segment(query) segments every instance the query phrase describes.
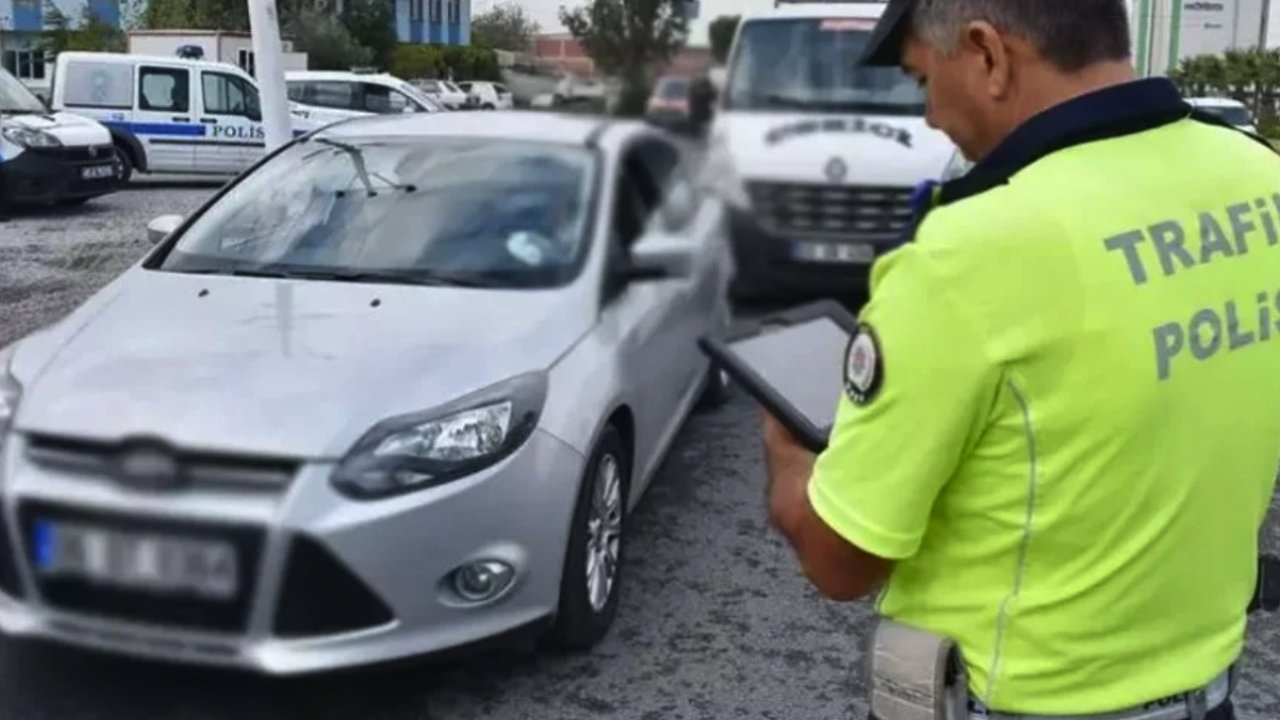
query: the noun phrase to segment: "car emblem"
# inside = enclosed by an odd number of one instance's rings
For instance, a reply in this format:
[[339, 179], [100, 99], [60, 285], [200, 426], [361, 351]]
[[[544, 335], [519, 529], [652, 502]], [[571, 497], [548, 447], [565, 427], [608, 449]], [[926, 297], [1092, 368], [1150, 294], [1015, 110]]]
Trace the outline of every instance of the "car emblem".
[[97, 146], [89, 146], [88, 153], [91, 158], [95, 158], [99, 155], [99, 150]]
[[120, 458], [118, 466], [119, 481], [139, 488], [153, 490], [170, 489], [178, 486], [181, 480], [180, 466], [177, 458], [165, 450], [155, 447], [139, 447], [125, 451]]
[[848, 172], [847, 164], [840, 157], [832, 157], [825, 166], [825, 174], [828, 180], [834, 183], [838, 183], [844, 180]]

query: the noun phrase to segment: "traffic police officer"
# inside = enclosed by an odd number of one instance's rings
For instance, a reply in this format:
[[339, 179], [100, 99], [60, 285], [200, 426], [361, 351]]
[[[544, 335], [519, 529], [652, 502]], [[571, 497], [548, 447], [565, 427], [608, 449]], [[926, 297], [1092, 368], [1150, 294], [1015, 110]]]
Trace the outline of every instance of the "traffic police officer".
[[828, 448], [815, 459], [765, 413], [770, 517], [792, 545], [809, 580], [830, 599], [855, 600], [884, 585], [876, 606], [881, 617], [951, 639], [963, 652], [973, 717], [1008, 715], [1231, 719], [1230, 672], [1243, 650], [1247, 607], [1255, 586], [1258, 533], [1272, 497], [1280, 452], [1280, 159], [1260, 140], [1195, 114], [1167, 78], [1134, 79], [1125, 0], [891, 0], [862, 61], [871, 65], [900, 65], [923, 85], [929, 123], [947, 133], [975, 167], [939, 188], [912, 241], [880, 259], [873, 270], [871, 296], [846, 355], [843, 393]]

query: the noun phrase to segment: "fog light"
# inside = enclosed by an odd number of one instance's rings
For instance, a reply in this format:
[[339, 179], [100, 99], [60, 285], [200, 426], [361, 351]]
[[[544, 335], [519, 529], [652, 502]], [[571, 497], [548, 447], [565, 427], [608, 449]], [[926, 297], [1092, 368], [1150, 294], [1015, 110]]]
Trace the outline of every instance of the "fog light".
[[503, 562], [495, 560], [484, 560], [464, 565], [454, 571], [452, 584], [454, 590], [460, 597], [469, 602], [478, 602], [488, 600], [498, 595], [509, 586], [514, 576], [514, 568]]

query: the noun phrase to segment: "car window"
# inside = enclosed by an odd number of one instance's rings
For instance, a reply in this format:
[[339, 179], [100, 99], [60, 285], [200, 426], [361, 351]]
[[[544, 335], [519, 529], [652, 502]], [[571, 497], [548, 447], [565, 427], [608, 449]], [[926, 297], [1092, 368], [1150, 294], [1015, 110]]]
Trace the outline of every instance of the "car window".
[[647, 227], [674, 233], [683, 230], [696, 216], [697, 209], [694, 183], [679, 149], [671, 143], [661, 138], [649, 138], [640, 143], [635, 151], [637, 164], [641, 166], [644, 180], [645, 198], [648, 205]]
[[134, 69], [132, 65], [117, 63], [91, 63], [79, 60], [66, 63], [66, 74], [62, 79], [64, 105], [71, 106], [119, 109], [133, 108], [134, 82]]
[[456, 84], [463, 92], [471, 92], [473, 87], [472, 83], [468, 82], [464, 82]]
[[369, 83], [362, 83], [363, 109], [369, 112], [380, 114], [390, 114], [404, 111], [408, 104], [405, 97], [386, 86]]
[[188, 112], [190, 107], [190, 73], [185, 69], [163, 68], [143, 65], [140, 70], [140, 87], [139, 106], [140, 110], [171, 112]]
[[356, 109], [356, 87], [353, 83], [338, 81], [321, 81], [310, 83], [308, 95], [304, 103], [315, 106], [339, 109]]
[[394, 273], [406, 279], [447, 275], [505, 287], [545, 287], [567, 282], [579, 272], [589, 244], [597, 162], [590, 150], [576, 146], [506, 140], [441, 138], [329, 140], [321, 136], [289, 147], [236, 184], [192, 224], [160, 263], [161, 270], [212, 272], [269, 267], [277, 272], [300, 275]]
[[510, 91], [504, 86], [500, 84], [496, 84], [493, 86], [497, 93], [506, 94]]
[[297, 81], [289, 81], [287, 84], [287, 95], [289, 99], [294, 102], [304, 102], [308, 92], [308, 83]]
[[441, 84], [435, 81], [423, 81], [419, 83], [419, 87], [425, 92], [438, 93], [441, 89]]
[[246, 117], [254, 115], [258, 105], [256, 89], [248, 85], [242, 78], [225, 73], [211, 72], [202, 72], [202, 84], [204, 107], [206, 113], [211, 114]]

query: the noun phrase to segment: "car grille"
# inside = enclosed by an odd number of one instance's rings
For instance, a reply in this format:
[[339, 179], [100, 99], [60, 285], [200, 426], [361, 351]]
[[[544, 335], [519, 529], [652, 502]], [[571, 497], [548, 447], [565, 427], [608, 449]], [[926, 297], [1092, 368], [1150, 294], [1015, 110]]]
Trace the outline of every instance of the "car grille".
[[103, 528], [125, 531], [226, 541], [236, 547], [239, 593], [230, 601], [209, 600], [101, 586], [75, 578], [45, 577], [33, 571], [36, 589], [46, 604], [55, 609], [104, 618], [214, 632], [244, 632], [247, 628], [265, 536], [263, 528], [244, 526], [201, 523], [103, 513], [71, 508], [42, 501], [28, 500], [19, 505], [18, 512], [22, 536], [23, 558], [28, 567], [34, 568], [36, 548], [34, 541], [37, 521], [70, 521]]
[[31, 149], [42, 156], [54, 157], [65, 161], [77, 163], [104, 163], [114, 160], [114, 149], [112, 145], [106, 145], [71, 147], [39, 148]]
[[[298, 470], [297, 461], [272, 458], [256, 458], [165, 449], [174, 456], [180, 470], [180, 481], [174, 488], [187, 487], [249, 491], [278, 492], [287, 487]], [[36, 464], [69, 472], [110, 477], [125, 484], [129, 480], [118, 471], [120, 461], [133, 445], [129, 443], [109, 443], [40, 435], [30, 437], [26, 452], [28, 459]]]
[[837, 239], [897, 241], [909, 227], [912, 216], [912, 188], [795, 183], [753, 182], [748, 184], [751, 201], [764, 229], [770, 233], [791, 238], [814, 236]]

